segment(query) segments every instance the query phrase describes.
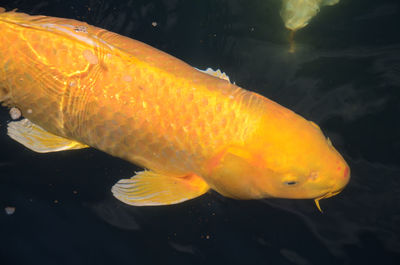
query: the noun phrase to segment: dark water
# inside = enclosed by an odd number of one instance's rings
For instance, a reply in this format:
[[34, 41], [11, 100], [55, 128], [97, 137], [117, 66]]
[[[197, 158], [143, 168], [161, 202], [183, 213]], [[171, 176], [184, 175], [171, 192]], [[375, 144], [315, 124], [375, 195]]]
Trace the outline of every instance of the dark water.
[[[6, 123], [10, 120], [7, 109], [0, 109], [0, 264], [254, 264], [400, 264], [400, 106], [400, 2], [396, 0], [343, 0], [336, 6], [324, 8], [309, 26], [296, 34], [297, 50], [295, 54], [288, 54], [287, 33], [279, 16], [280, 0], [235, 0], [93, 1], [33, 1], [27, 0], [1, 1], [0, 6], [29, 13], [78, 19], [145, 42], [171, 54], [199, 68], [213, 67], [223, 69], [238, 85], [258, 92], [318, 123], [350, 165], [352, 172], [351, 182], [341, 194], [321, 202], [324, 213], [319, 213], [311, 200], [286, 200], [234, 201], [212, 193], [185, 203], [168, 207], [137, 208], [124, 205], [113, 198], [109, 189], [117, 180], [131, 176], [137, 167], [93, 149], [45, 154], [34, 154], [6, 136]], [[12, 205], [16, 210], [13, 215], [7, 215], [3, 209]]]

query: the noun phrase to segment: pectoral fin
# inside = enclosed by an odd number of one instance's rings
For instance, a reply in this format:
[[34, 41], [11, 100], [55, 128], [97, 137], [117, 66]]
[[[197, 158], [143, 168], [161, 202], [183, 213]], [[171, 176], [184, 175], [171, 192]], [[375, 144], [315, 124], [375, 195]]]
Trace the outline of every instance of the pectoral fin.
[[39, 126], [32, 123], [27, 119], [24, 119], [20, 121], [16, 121], [8, 123], [8, 135], [13, 139], [26, 147], [31, 150], [36, 152], [43, 153], [61, 151], [75, 149], [79, 149], [88, 147], [88, 146], [78, 142], [72, 140], [57, 136], [44, 130], [44, 129]]
[[113, 194], [116, 198], [129, 205], [142, 206], [150, 206], [176, 204], [188, 200], [195, 198], [207, 192], [209, 187], [205, 181], [200, 177], [194, 174], [181, 177], [170, 176], [150, 171], [141, 171], [130, 179], [122, 179], [112, 187]]

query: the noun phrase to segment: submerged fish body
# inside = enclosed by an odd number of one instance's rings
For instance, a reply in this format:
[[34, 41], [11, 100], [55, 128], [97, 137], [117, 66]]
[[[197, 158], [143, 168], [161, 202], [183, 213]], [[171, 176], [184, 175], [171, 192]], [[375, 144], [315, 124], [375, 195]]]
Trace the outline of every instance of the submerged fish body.
[[[35, 16], [14, 12], [2, 12], [0, 18], [0, 98], [4, 105], [18, 108], [26, 119], [9, 123], [8, 134], [14, 139], [35, 152], [48, 152], [93, 147], [141, 166], [147, 169], [130, 178], [119, 181], [112, 189], [114, 195], [123, 202], [133, 205], [160, 205], [177, 203], [200, 196], [211, 188], [225, 196], [240, 199], [249, 199], [273, 197], [290, 198], [311, 198], [316, 199], [330, 197], [342, 190], [349, 180], [349, 168], [341, 156], [323, 135], [318, 126], [263, 96], [243, 89], [226, 80], [198, 70], [167, 54], [138, 41], [75, 20], [41, 16]], [[221, 72], [212, 74], [222, 77]]]
[[331, 6], [337, 4], [340, 0], [282, 0], [282, 6], [280, 14], [284, 22], [286, 28], [290, 30], [290, 38], [289, 36], [290, 47], [289, 52], [291, 53], [295, 52], [295, 48], [294, 35], [296, 31], [303, 28], [307, 26], [312, 18], [317, 15], [320, 10], [320, 6]]
[[282, 0], [282, 8], [280, 14], [285, 23], [285, 27], [293, 31], [295, 31], [307, 26], [312, 18], [317, 15], [319, 11], [321, 6], [331, 6], [337, 4], [340, 0]]

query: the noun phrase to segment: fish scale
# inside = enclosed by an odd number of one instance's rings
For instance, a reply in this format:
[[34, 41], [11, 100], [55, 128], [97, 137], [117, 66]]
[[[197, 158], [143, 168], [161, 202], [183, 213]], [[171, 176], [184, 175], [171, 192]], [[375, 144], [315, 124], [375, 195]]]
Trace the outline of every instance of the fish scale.
[[[216, 82], [215, 78], [201, 73], [197, 73], [182, 62], [178, 63], [165, 54], [155, 51], [145, 56], [137, 47], [145, 45], [131, 40], [131, 45], [123, 45], [122, 51], [116, 48], [112, 51], [106, 47], [92, 47], [65, 36], [44, 31], [39, 23], [54, 24], [58, 21], [45, 18], [35, 20], [33, 28], [22, 27], [18, 24], [4, 25], [9, 31], [17, 30], [14, 34], [23, 34], [24, 42], [19, 42], [10, 54], [30, 53], [30, 60], [39, 67], [41, 73], [54, 72], [50, 75], [41, 75], [33, 71], [26, 72], [43, 85], [31, 86], [31, 91], [26, 92], [25, 88], [17, 90], [29, 95], [29, 99], [20, 100], [23, 96], [16, 95], [14, 100], [27, 118], [53, 133], [83, 142], [133, 162], [146, 161], [143, 167], [158, 168], [160, 164], [168, 164], [159, 170], [180, 173], [200, 170], [176, 155], [181, 150], [193, 156], [200, 149], [203, 156], [200, 164], [215, 152], [216, 147], [227, 143], [227, 139], [238, 139], [236, 131], [229, 130], [225, 123], [221, 123], [221, 117], [240, 111], [234, 106], [229, 108], [227, 101], [232, 101], [229, 97], [217, 98], [222, 90], [234, 91], [240, 89], [225, 81], [218, 90], [209, 89]], [[40, 90], [56, 91], [63, 99], [53, 96], [54, 100], [49, 100], [48, 96], [36, 99], [31, 98]], [[104, 31], [101, 38], [112, 45], [120, 37]], [[96, 64], [91, 64], [82, 55], [87, 50], [100, 61]], [[176, 70], [172, 72], [175, 67], [188, 73], [188, 78], [176, 77]], [[85, 24], [89, 35], [96, 35], [99, 29]], [[77, 26], [84, 23], [62, 19], [62, 23]], [[154, 152], [146, 146], [158, 146], [158, 155], [154, 156]], [[24, 61], [13, 60], [16, 64], [27, 65]], [[31, 116], [26, 113], [27, 108], [33, 109]], [[175, 163], [164, 163], [169, 159]], [[184, 135], [183, 126], [188, 131]], [[132, 78], [130, 82], [126, 81], [127, 77]], [[13, 34], [8, 31], [7, 38]], [[63, 125], [59, 123], [62, 115]], [[62, 52], [57, 52], [60, 45]], [[155, 61], [156, 56], [161, 60]], [[207, 144], [198, 146], [202, 142]], [[57, 114], [61, 108], [62, 113]], [[118, 139], [121, 135], [126, 136]]]

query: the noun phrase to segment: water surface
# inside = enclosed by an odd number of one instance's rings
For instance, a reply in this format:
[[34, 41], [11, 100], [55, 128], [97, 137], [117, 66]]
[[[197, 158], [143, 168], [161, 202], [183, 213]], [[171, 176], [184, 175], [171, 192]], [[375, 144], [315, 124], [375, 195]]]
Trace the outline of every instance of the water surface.
[[[308, 27], [296, 33], [297, 53], [289, 54], [288, 35], [279, 16], [280, 0], [267, 0], [141, 1], [137, 0], [123, 1], [43, 1], [17, 0], [0, 2], [0, 6], [28, 13], [73, 18], [140, 40], [177, 57], [198, 68], [221, 68], [240, 86], [258, 92], [319, 124], [348, 162], [352, 171], [352, 178], [347, 188], [339, 195], [320, 202], [325, 212], [320, 214], [311, 200], [281, 200], [237, 201], [224, 198], [215, 193], [181, 204], [168, 207], [137, 208], [124, 205], [112, 197], [110, 187], [120, 179], [129, 177], [140, 168], [92, 149], [36, 155], [6, 136], [6, 124], [10, 119], [7, 109], [0, 109], [0, 264], [282, 264], [400, 264], [400, 125], [400, 36], [397, 29], [400, 24], [400, 3], [396, 0], [343, 0], [338, 5], [324, 8]], [[15, 214], [7, 215], [3, 208], [15, 207]]]

